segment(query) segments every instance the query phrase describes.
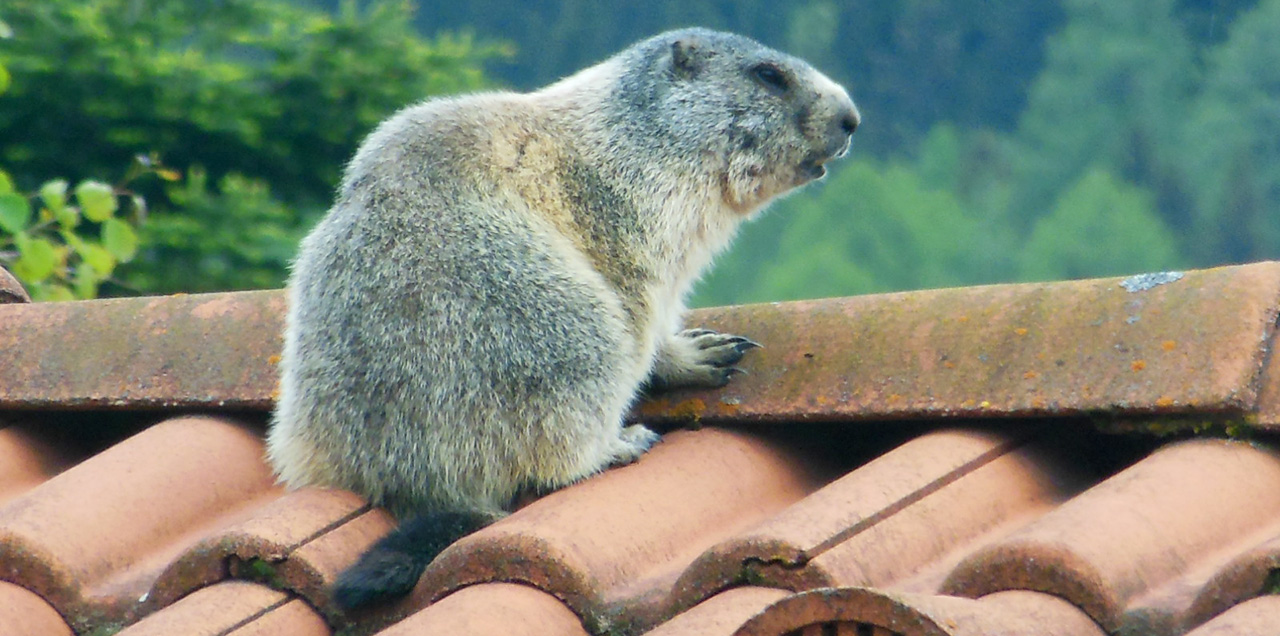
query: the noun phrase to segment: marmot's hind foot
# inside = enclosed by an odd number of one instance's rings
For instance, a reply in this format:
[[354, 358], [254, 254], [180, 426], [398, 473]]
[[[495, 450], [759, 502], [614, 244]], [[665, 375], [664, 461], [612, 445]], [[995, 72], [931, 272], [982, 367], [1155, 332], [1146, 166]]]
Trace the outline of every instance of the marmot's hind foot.
[[613, 459], [610, 463], [614, 466], [626, 465], [635, 461], [644, 454], [655, 444], [661, 440], [661, 436], [641, 424], [625, 426], [621, 431], [617, 440], [617, 444], [613, 452]]

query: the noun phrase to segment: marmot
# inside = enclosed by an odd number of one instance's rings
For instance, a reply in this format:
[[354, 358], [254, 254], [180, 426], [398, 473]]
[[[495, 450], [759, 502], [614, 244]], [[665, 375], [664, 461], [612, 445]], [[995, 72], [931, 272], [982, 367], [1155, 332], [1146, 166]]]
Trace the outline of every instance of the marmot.
[[660, 34], [546, 88], [527, 94], [497, 92], [426, 101], [391, 116], [366, 139], [348, 166], [334, 206], [302, 243], [290, 279], [280, 395], [268, 441], [268, 458], [289, 487], [319, 486], [349, 489], [390, 510], [402, 523], [339, 578], [333, 597], [346, 608], [411, 590], [426, 565], [450, 542], [499, 518], [520, 490], [553, 490], [643, 454], [659, 437], [641, 425], [624, 426], [625, 414], [641, 389], [725, 385], [752, 340], [680, 325], [684, 299], [694, 281], [743, 221], [775, 197], [825, 175], [824, 163], [845, 153], [861, 117], [846, 91], [804, 62], [744, 37], [697, 28]]

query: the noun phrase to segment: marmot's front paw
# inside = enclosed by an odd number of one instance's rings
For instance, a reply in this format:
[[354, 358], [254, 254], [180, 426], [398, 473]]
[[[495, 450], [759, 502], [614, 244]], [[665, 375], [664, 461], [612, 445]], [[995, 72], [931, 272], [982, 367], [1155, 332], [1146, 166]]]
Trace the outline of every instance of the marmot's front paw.
[[689, 329], [678, 333], [669, 339], [658, 357], [651, 375], [645, 385], [646, 390], [662, 390], [679, 387], [721, 387], [727, 385], [732, 375], [746, 372], [733, 365], [740, 361], [746, 352], [761, 345], [745, 337], [721, 333], [706, 329]]

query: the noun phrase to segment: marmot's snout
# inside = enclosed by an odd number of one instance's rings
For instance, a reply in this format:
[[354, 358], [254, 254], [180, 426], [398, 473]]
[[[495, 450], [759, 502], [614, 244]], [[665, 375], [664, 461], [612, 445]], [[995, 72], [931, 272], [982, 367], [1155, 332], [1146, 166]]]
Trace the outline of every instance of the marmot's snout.
[[829, 155], [834, 158], [843, 157], [850, 147], [852, 136], [860, 124], [861, 118], [860, 113], [848, 93], [837, 86], [835, 91], [826, 97], [829, 103], [833, 102], [829, 108], [831, 118], [827, 126], [827, 149], [834, 149]]
[[846, 154], [851, 146], [852, 136], [860, 124], [860, 114], [852, 100], [843, 90], [836, 87], [836, 91], [826, 97], [828, 107], [823, 109], [826, 119], [813, 122], [811, 130], [817, 130], [817, 139], [812, 139], [815, 135], [811, 132], [809, 136], [814, 146], [801, 166], [801, 174], [807, 179], [817, 179], [826, 175], [825, 163], [830, 160], [842, 157]]

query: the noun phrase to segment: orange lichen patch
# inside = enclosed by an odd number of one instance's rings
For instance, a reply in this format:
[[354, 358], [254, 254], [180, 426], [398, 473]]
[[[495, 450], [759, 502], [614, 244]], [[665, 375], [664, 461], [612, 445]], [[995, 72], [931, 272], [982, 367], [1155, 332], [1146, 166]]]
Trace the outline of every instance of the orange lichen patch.
[[1171, 351], [1175, 349], [1177, 345], [1175, 341], [1171, 340], [1166, 340], [1161, 343], [1162, 350], [1167, 351]]
[[1028, 329], [1026, 328], [1020, 327], [1013, 330], [1016, 335], [1020, 336], [1024, 336], [1028, 334]]
[[273, 365], [278, 365], [281, 360], [281, 355], [272, 355], [268, 357], [268, 364]]
[[1172, 406], [1176, 403], [1171, 397], [1163, 396], [1158, 398], [1155, 403], [1157, 407], [1162, 408], [1167, 408]]
[[700, 399], [695, 398], [693, 399], [683, 400], [670, 409], [670, 413], [678, 419], [698, 421], [707, 410], [707, 403]]
[[1144, 370], [1147, 366], [1145, 360], [1135, 360], [1130, 364], [1131, 369], [1136, 372]]
[[1038, 378], [1040, 375], [1040, 373], [1036, 371], [1028, 371], [1024, 373], [1024, 378], [1030, 380]]

